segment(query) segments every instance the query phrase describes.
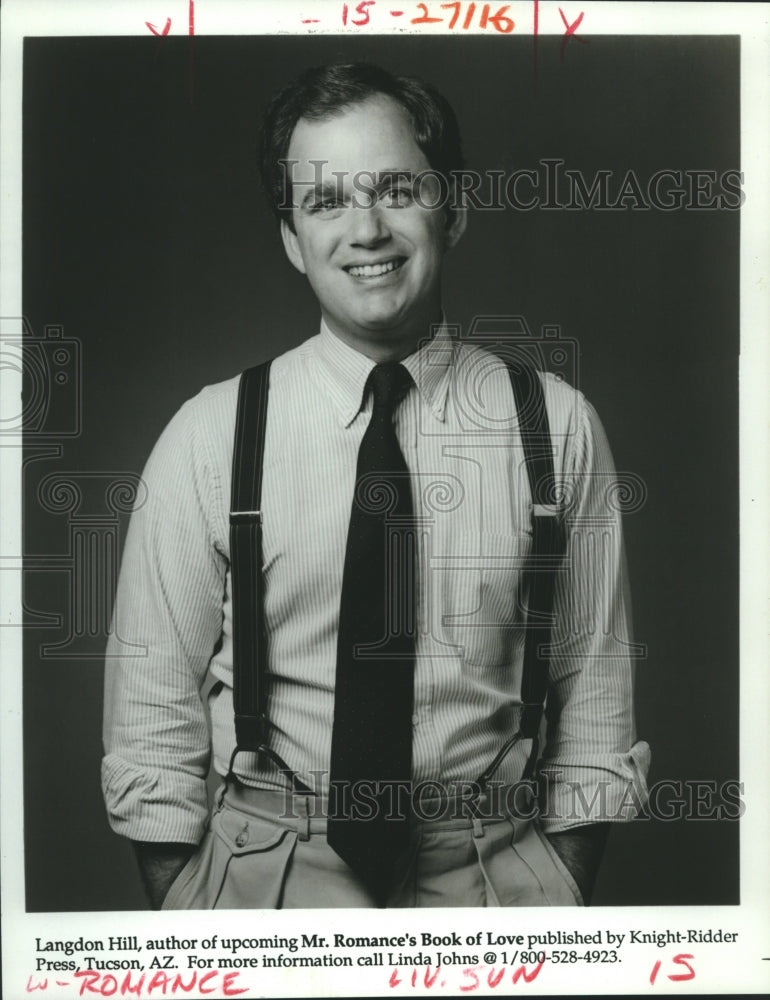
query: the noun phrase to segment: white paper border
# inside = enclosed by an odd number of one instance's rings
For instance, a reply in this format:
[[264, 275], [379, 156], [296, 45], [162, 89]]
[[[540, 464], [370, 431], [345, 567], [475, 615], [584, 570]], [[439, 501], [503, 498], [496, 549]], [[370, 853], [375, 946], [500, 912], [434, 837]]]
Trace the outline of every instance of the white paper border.
[[[770, 990], [770, 949], [770, 779], [768, 615], [768, 486], [770, 482], [767, 387], [770, 370], [770, 196], [770, 5], [729, 3], [581, 3], [561, 4], [571, 20], [582, 10], [584, 34], [741, 34], [741, 167], [745, 175], [746, 204], [741, 212], [741, 357], [740, 361], [741, 491], [741, 774], [749, 807], [741, 826], [741, 907], [592, 908], [586, 911], [431, 911], [427, 913], [326, 911], [174, 914], [145, 913], [51, 914], [24, 912], [21, 741], [21, 628], [2, 627], [1, 768], [3, 959], [4, 996], [11, 1000], [24, 996], [32, 944], [36, 936], [51, 938], [102, 937], [106, 933], [161, 937], [202, 938], [217, 932], [241, 937], [341, 932], [358, 935], [402, 934], [405, 930], [447, 933], [461, 925], [496, 933], [575, 928], [722, 927], [739, 930], [739, 944], [731, 948], [698, 946], [697, 977], [687, 982], [648, 984], [655, 949], [639, 947], [625, 955], [620, 976], [616, 966], [551, 967], [548, 976], [527, 984], [478, 987], [477, 993], [514, 992], [592, 994], [627, 992], [738, 993]], [[173, 35], [187, 29], [187, 0], [61, 2], [57, 0], [8, 0], [3, 4], [0, 94], [1, 169], [0, 316], [20, 316], [22, 36], [26, 35], [145, 35], [145, 19], [172, 17]], [[339, 1], [280, 2], [196, 0], [195, 35], [299, 33], [303, 16], [320, 19], [306, 30], [338, 35]], [[378, 995], [389, 991], [380, 969], [360, 969], [353, 984], [333, 972], [309, 969], [244, 976], [251, 996]], [[20, 552], [20, 453], [6, 439], [1, 450], [0, 552], [5, 556]], [[4, 563], [0, 581], [2, 625], [20, 622], [20, 573]], [[539, 29], [542, 34], [563, 34], [557, 3], [540, 3]], [[420, 978], [413, 987], [407, 982], [390, 989], [393, 995], [437, 992], [446, 996], [464, 980], [427, 988]], [[3, 368], [0, 392], [4, 400], [20, 398], [19, 374]], [[518, 31], [532, 31], [532, 3], [511, 4]], [[399, 33], [398, 23], [372, 17], [372, 25], [358, 33]], [[49, 985], [46, 995], [67, 998], [78, 993]], [[445, 25], [425, 25], [425, 32], [445, 33]]]

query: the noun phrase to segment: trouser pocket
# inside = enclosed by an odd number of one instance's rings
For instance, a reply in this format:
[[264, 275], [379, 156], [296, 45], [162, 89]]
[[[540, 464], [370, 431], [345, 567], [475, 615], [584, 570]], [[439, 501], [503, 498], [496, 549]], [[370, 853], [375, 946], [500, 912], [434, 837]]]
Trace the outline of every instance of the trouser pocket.
[[226, 803], [213, 815], [209, 829], [198, 851], [190, 860], [173, 884], [163, 904], [163, 909], [205, 909], [280, 908], [283, 886], [297, 840], [297, 833], [268, 820], [241, 812]]
[[508, 821], [486, 826], [482, 837], [473, 838], [486, 886], [488, 906], [567, 906], [584, 905], [573, 878], [534, 822]]

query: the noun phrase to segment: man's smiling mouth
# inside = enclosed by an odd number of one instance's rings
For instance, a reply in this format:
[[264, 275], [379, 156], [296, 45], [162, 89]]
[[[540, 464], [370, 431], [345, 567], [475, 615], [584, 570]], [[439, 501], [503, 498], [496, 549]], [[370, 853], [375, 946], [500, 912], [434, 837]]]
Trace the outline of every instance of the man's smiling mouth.
[[353, 277], [361, 277], [365, 278], [382, 276], [397, 270], [405, 263], [406, 258], [402, 257], [398, 257], [374, 264], [356, 265], [347, 266], [343, 269]]

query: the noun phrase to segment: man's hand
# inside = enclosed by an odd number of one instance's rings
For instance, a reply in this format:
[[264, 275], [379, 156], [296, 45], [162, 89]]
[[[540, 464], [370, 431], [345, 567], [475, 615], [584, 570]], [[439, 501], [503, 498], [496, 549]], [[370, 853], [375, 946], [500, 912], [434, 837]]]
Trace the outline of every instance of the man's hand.
[[152, 909], [159, 910], [172, 884], [196, 849], [194, 845], [179, 843], [155, 843], [133, 842], [135, 852], [143, 883], [151, 904]]
[[599, 866], [605, 847], [610, 826], [607, 822], [592, 824], [553, 834], [546, 834], [550, 843], [572, 875], [587, 906], [590, 902]]

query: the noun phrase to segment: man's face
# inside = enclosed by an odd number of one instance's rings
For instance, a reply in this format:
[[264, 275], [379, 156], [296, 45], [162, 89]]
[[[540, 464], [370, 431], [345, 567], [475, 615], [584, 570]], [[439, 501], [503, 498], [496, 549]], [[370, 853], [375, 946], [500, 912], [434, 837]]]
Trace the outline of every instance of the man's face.
[[291, 167], [294, 233], [284, 221], [281, 232], [289, 259], [308, 278], [330, 329], [341, 339], [376, 360], [392, 360], [410, 353], [441, 314], [441, 270], [444, 253], [458, 241], [465, 224], [464, 212], [448, 213], [444, 205], [429, 206], [441, 201], [438, 181], [429, 177], [419, 188], [419, 202], [413, 196], [412, 178], [431, 168], [424, 154], [417, 145], [406, 112], [392, 99], [380, 94], [323, 121], [299, 120], [291, 139], [287, 159], [298, 162]]

